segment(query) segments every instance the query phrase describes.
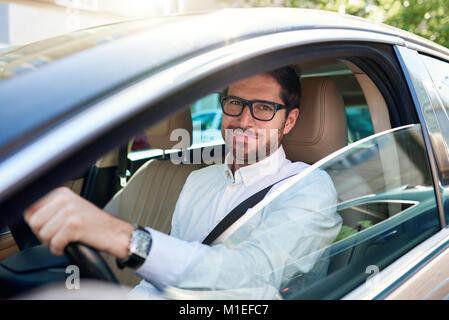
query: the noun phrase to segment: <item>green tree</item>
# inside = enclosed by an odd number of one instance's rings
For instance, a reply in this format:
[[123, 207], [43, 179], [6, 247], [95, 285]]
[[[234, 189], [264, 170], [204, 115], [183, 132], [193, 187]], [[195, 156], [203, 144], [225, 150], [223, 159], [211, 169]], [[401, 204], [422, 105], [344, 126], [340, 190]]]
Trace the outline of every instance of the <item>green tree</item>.
[[277, 6], [290, 7], [309, 8], [327, 10], [363, 17], [375, 22], [381, 22], [416, 34], [449, 48], [449, 15], [444, 14], [449, 12], [449, 0], [242, 0], [222, 0], [223, 4], [229, 6], [251, 6], [255, 7], [268, 6]]

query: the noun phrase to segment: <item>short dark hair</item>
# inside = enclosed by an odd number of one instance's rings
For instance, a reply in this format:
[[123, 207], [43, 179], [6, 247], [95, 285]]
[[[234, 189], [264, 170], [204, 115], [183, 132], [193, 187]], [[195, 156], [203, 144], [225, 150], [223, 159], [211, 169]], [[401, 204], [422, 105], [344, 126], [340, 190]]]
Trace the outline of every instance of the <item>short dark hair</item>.
[[285, 105], [288, 106], [287, 113], [295, 108], [299, 108], [299, 106], [301, 95], [301, 85], [298, 73], [297, 73], [293, 67], [287, 66], [270, 71], [266, 73], [272, 77], [277, 81], [281, 88], [280, 97]]
[[[263, 73], [273, 77], [277, 81], [281, 88], [280, 97], [284, 104], [288, 107], [287, 114], [294, 108], [299, 108], [299, 106], [301, 95], [301, 88], [299, 72], [296, 71], [294, 67], [288, 66], [280, 68]], [[220, 95], [227, 95], [228, 91], [228, 87], [226, 87]]]

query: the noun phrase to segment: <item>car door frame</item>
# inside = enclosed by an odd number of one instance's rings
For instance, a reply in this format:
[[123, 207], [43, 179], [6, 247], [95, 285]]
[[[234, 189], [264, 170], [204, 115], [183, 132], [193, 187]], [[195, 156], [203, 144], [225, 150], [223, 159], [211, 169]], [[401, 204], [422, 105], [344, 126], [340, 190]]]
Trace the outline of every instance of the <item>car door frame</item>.
[[[401, 286], [405, 287], [412, 282], [415, 276], [423, 276], [419, 272], [440, 256], [449, 246], [449, 229], [446, 224], [444, 211], [441, 180], [442, 174], [441, 168], [446, 164], [440, 162], [449, 159], [449, 153], [447, 149], [438, 147], [438, 135], [441, 135], [441, 126], [448, 125], [448, 119], [440, 116], [434, 111], [443, 108], [438, 97], [438, 93], [433, 86], [433, 82], [420, 56], [419, 52], [434, 56], [441, 59], [448, 60], [448, 56], [444, 56], [441, 52], [407, 42], [405, 46], [394, 45], [394, 47], [413, 99], [422, 128], [422, 132], [430, 164], [441, 227], [440, 231], [423, 242], [376, 275], [381, 280], [376, 288], [372, 288], [365, 283], [342, 298], [345, 299], [387, 299], [395, 296], [395, 292], [399, 292]], [[407, 297], [413, 299], [415, 293], [409, 292]], [[429, 292], [434, 289], [429, 287]], [[402, 297], [406, 296], [402, 292]]]
[[[281, 63], [273, 61], [262, 67], [258, 66], [261, 57], [265, 57], [265, 62], [270, 62], [266, 57], [270, 55], [277, 56], [284, 52], [283, 59], [293, 61], [301, 59], [288, 54], [289, 50], [309, 45], [344, 42], [349, 43], [380, 43], [392, 45], [403, 44], [403, 40], [397, 37], [380, 33], [343, 29], [329, 33], [327, 29], [284, 32], [267, 35], [235, 43], [194, 57], [160, 72], [98, 102], [83, 113], [77, 114], [66, 120], [63, 126], [55, 125], [45, 133], [40, 133], [39, 138], [12, 154], [2, 164], [0, 171], [0, 201], [43, 174], [52, 166], [63, 161], [72, 156], [79, 150], [101, 138], [104, 143], [103, 147], [89, 152], [90, 163], [94, 163], [104, 153], [120, 143], [125, 143], [127, 138], [119, 138], [119, 136], [132, 136], [133, 129], [123, 130], [124, 123], [132, 120], [140, 131], [174, 112], [174, 105], [191, 102], [213, 90], [219, 90], [221, 85], [225, 85], [233, 80], [259, 72], [266, 71]], [[184, 99], [170, 98], [169, 96], [178, 91]], [[235, 74], [228, 74], [236, 71], [238, 65], [244, 65], [243, 71]], [[194, 89], [195, 94], [185, 95], [185, 88]], [[64, 140], [58, 138], [71, 130], [77, 133], [67, 135]], [[70, 175], [66, 174], [63, 181], [70, 180]], [[37, 199], [43, 194], [31, 195]], [[144, 110], [150, 105], [154, 106], [149, 110]], [[211, 87], [210, 79], [216, 86]], [[109, 135], [108, 139], [104, 139], [104, 135]], [[29, 158], [34, 160], [31, 164]]]

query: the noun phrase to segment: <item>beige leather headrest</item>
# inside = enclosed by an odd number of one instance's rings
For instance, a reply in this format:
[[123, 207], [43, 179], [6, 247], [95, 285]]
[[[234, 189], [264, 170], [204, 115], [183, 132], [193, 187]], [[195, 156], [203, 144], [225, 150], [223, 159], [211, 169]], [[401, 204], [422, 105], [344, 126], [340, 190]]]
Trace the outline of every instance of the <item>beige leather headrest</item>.
[[[161, 149], [165, 149], [163, 150], [174, 148], [172, 147], [180, 142], [185, 143], [181, 146], [176, 147], [183, 148], [188, 148], [191, 144], [193, 128], [192, 127], [192, 120], [190, 110], [191, 109], [187, 108], [171, 116], [165, 120], [160, 122], [154, 126], [144, 131], [147, 138], [148, 142], [152, 148]], [[170, 136], [172, 131], [179, 128], [187, 130], [189, 139], [188, 141], [179, 139], [179, 141], [170, 141]], [[177, 134], [174, 138], [178, 138]]]
[[347, 145], [347, 122], [343, 100], [333, 80], [327, 77], [318, 77], [314, 78], [307, 78], [301, 79], [302, 90], [302, 94], [299, 117], [295, 126], [289, 134], [284, 137], [282, 144], [284, 148], [288, 159], [292, 161], [302, 161], [311, 164], [321, 159], [331, 153]]

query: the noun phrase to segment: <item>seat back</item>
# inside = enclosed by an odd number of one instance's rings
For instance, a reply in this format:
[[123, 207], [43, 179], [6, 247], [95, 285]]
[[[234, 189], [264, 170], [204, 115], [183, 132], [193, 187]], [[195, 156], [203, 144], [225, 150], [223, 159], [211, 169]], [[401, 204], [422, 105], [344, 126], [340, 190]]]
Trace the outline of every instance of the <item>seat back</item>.
[[313, 78], [303, 78], [301, 81], [303, 95], [301, 99], [299, 117], [294, 128], [284, 138], [282, 144], [284, 148], [288, 159], [292, 161], [301, 161], [307, 163], [312, 164], [333, 152], [347, 145], [347, 122], [343, 99], [333, 80], [328, 77], [315, 77]]
[[[292, 161], [302, 161], [310, 164], [314, 163], [335, 151], [346, 146], [348, 142], [348, 134], [346, 114], [343, 99], [336, 85], [332, 79], [328, 77], [315, 77], [313, 78], [303, 78], [301, 81], [302, 90], [303, 94], [300, 105], [300, 114], [295, 126], [289, 134], [284, 137], [283, 144], [288, 159]], [[329, 263], [331, 268], [345, 264], [348, 257], [344, 254], [330, 259]]]
[[[160, 160], [152, 159], [147, 162], [136, 171], [125, 187], [118, 192], [103, 209], [109, 213], [121, 219], [144, 226], [147, 226], [166, 233], [170, 231], [172, 215], [179, 195], [190, 172], [201, 168], [201, 165], [187, 164], [176, 165], [169, 160]], [[145, 133], [152, 148], [163, 149], [170, 149], [179, 142], [170, 140], [170, 134], [174, 129], [183, 128], [192, 136], [192, 121], [189, 108], [145, 131]], [[135, 275], [133, 271], [128, 269], [121, 270], [117, 267], [113, 256], [105, 254], [105, 258], [121, 284], [132, 287], [142, 280]], [[186, 148], [190, 146], [186, 144], [180, 147]]]

